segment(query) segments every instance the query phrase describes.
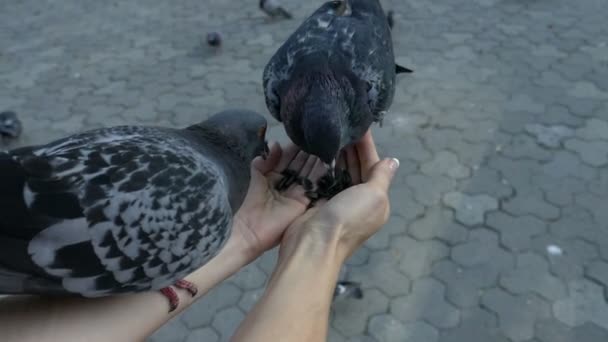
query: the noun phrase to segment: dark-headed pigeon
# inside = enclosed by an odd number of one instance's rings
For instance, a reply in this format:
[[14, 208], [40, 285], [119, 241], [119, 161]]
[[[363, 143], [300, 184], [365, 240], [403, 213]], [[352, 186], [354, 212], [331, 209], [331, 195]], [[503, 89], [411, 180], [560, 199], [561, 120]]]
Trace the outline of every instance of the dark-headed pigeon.
[[216, 32], [211, 32], [206, 35], [206, 44], [212, 47], [218, 47], [221, 45], [222, 41], [222, 39], [220, 33]]
[[361, 288], [361, 284], [357, 282], [347, 281], [339, 281], [336, 285], [333, 296], [333, 300], [340, 298], [347, 298], [362, 299], [364, 295]]
[[277, 0], [259, 0], [259, 8], [271, 18], [275, 18], [282, 17], [286, 19], [290, 19], [293, 17], [291, 13], [284, 9]]
[[153, 290], [159, 290], [170, 299], [170, 311], [177, 307], [179, 300], [171, 285], [196, 293], [196, 287], [181, 279], [204, 264], [216, 255], [230, 235], [232, 217], [243, 201], [248, 188], [250, 164], [254, 157], [267, 154], [268, 149], [265, 141], [266, 119], [253, 111], [231, 110], [219, 113], [201, 123], [182, 129], [128, 126], [99, 129], [79, 134], [41, 146], [20, 148], [0, 155], [0, 294], [77, 294], [88, 297]]
[[0, 114], [0, 136], [4, 138], [16, 138], [20, 136], [22, 131], [22, 123], [18, 118], [16, 113], [12, 111], [5, 111]]
[[278, 50], [266, 66], [263, 77], [264, 92], [267, 106], [274, 117], [283, 123], [291, 140], [303, 150], [320, 158], [323, 162], [330, 164], [335, 160], [340, 149], [360, 139], [373, 122], [380, 122], [392, 102], [395, 90], [395, 73], [412, 71], [395, 64], [390, 31], [385, 14], [378, 0], [328, 1], [314, 12], [287, 40]]

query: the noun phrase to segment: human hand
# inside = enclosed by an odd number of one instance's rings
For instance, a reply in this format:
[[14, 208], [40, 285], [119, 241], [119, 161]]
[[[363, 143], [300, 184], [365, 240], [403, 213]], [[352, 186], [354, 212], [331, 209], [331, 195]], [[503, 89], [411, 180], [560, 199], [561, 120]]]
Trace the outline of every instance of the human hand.
[[387, 159], [380, 161], [370, 131], [356, 144], [345, 149], [338, 163], [339, 167], [346, 168], [352, 178], [353, 186], [340, 193], [328, 201], [319, 201], [316, 205], [294, 221], [285, 233], [281, 246], [281, 256], [289, 254], [291, 250], [297, 248], [302, 241], [312, 242], [315, 248], [331, 249], [337, 257], [337, 262], [342, 263], [366, 240], [377, 231], [387, 221], [390, 209], [388, 197], [388, 190], [393, 176], [399, 165], [398, 159]]
[[309, 175], [309, 179], [315, 181], [328, 171], [326, 167], [318, 160], [301, 151], [294, 144], [288, 144], [284, 149], [275, 142], [270, 149], [270, 153], [265, 161], [260, 156], [254, 160], [251, 166], [251, 178], [248, 192], [244, 201], [234, 218], [232, 238], [239, 238], [243, 244], [243, 248], [248, 256], [248, 261], [252, 261], [269, 249], [277, 245], [286, 228], [297, 218], [305, 212], [310, 202], [302, 185], [294, 184], [282, 192], [275, 190], [275, 184], [284, 177], [280, 173], [288, 167], [301, 173]]

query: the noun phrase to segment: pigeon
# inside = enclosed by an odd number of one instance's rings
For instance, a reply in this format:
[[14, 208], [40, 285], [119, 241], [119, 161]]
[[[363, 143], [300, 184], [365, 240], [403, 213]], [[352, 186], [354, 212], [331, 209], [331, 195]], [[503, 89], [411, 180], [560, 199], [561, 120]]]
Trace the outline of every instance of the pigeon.
[[217, 32], [211, 32], [207, 34], [206, 39], [207, 44], [212, 47], [218, 47], [221, 45], [222, 41], [221, 35]]
[[290, 19], [294, 17], [279, 4], [278, 0], [259, 0], [259, 8], [265, 13], [272, 18], [282, 17], [286, 19]]
[[390, 29], [392, 30], [394, 26], [394, 12], [393, 10], [389, 10], [386, 15], [387, 17], [387, 22], [389, 26]]
[[345, 281], [339, 281], [336, 285], [333, 296], [333, 300], [340, 298], [348, 298], [363, 299], [363, 293], [361, 288], [361, 284], [357, 282]]
[[17, 138], [21, 135], [22, 129], [22, 123], [18, 118], [16, 113], [12, 111], [5, 111], [0, 113], [0, 135], [4, 138]]
[[247, 110], [229, 110], [213, 115], [207, 120], [183, 129], [135, 126], [122, 126], [88, 131], [40, 146], [24, 147], [0, 154], [0, 294], [43, 294], [54, 295], [73, 294], [88, 297], [97, 297], [115, 294], [158, 290], [169, 299], [171, 312], [179, 305], [179, 299], [172, 285], [196, 295], [196, 286], [182, 279], [214, 257], [223, 246], [230, 234], [233, 214], [239, 209], [248, 190], [250, 163], [257, 156], [269, 153], [265, 137], [267, 123], [263, 116]]
[[328, 165], [334, 164], [339, 152], [342, 148], [359, 140], [374, 121], [381, 123], [384, 115], [391, 105], [395, 90], [395, 74], [413, 71], [396, 64], [393, 52], [390, 30], [386, 16], [378, 0], [327, 1], [311, 15], [302, 24], [273, 55], [263, 71], [263, 89], [267, 106], [271, 114], [283, 124], [288, 135], [295, 144], [307, 153], [317, 156]]

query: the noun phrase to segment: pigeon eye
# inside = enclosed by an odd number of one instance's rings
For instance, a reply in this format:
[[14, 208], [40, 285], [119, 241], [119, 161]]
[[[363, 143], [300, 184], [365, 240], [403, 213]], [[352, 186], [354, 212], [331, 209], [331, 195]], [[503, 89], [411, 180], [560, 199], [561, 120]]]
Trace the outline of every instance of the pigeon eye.
[[265, 137], [266, 132], [267, 128], [266, 126], [262, 126], [258, 131], [258, 137], [262, 139], [266, 138]]
[[343, 1], [342, 1], [336, 0], [338, 1], [331, 1], [331, 5], [333, 9], [337, 9], [342, 5]]

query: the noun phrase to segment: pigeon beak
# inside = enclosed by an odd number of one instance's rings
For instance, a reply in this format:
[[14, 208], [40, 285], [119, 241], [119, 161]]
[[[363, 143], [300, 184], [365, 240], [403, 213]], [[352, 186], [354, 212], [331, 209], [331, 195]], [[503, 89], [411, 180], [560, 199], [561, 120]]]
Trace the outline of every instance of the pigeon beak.
[[260, 128], [258, 132], [258, 136], [263, 142], [263, 150], [261, 155], [264, 160], [266, 160], [269, 155], [270, 151], [268, 144], [269, 143], [265, 140], [266, 130], [267, 132], [267, 127], [265, 124], [264, 126]]
[[268, 143], [266, 140], [264, 143], [264, 148], [263, 152], [261, 156], [262, 156], [263, 160], [266, 160], [268, 157], [270, 153], [270, 149], [269, 148]]

